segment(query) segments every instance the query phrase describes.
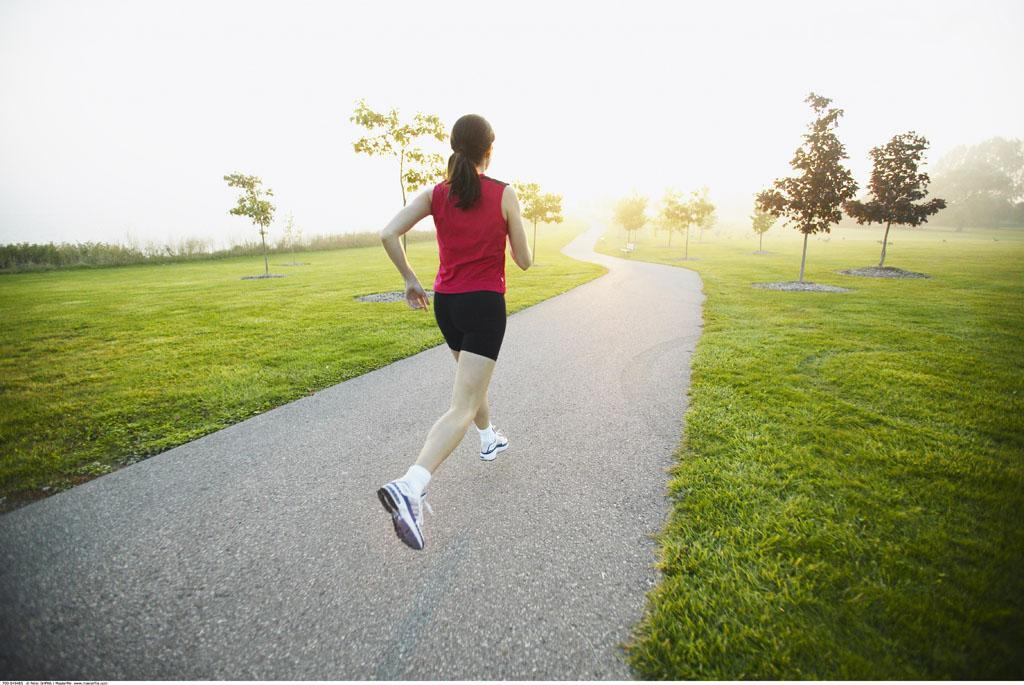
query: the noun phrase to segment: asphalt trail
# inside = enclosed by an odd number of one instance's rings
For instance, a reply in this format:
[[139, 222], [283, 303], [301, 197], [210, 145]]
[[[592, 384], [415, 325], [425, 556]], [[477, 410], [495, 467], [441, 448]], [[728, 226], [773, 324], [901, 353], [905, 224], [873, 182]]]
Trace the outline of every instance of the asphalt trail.
[[657, 580], [653, 539], [667, 517], [666, 475], [682, 433], [690, 357], [701, 331], [701, 284], [693, 271], [596, 255], [591, 249], [602, 228], [594, 227], [563, 250], [570, 256], [606, 264], [610, 274], [511, 316], [490, 393], [493, 422], [508, 434], [511, 447], [493, 462], [481, 462], [474, 429], [437, 473], [427, 491], [436, 515], [426, 514], [426, 550], [417, 553], [400, 544], [374, 493], [381, 484], [404, 473], [428, 430], [449, 403], [455, 364], [443, 344], [0, 517], [0, 674], [7, 679], [111, 680], [446, 679], [630, 679], [620, 646], [644, 609], [645, 594]]

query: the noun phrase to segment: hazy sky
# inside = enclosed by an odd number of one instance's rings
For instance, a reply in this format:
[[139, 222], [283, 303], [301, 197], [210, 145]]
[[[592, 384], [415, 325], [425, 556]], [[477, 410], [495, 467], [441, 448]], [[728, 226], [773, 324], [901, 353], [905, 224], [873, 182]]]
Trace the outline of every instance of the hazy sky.
[[354, 154], [351, 144], [361, 132], [347, 120], [360, 96], [375, 108], [437, 113], [448, 126], [468, 111], [486, 116], [497, 132], [490, 175], [503, 180], [534, 180], [565, 197], [567, 211], [582, 211], [635, 189], [658, 197], [667, 186], [709, 185], [725, 219], [746, 207], [753, 193], [783, 173], [811, 114], [803, 99], [813, 89], [847, 110], [839, 129], [859, 182], [866, 181], [869, 148], [911, 128], [932, 140], [931, 162], [953, 146], [995, 136], [1024, 137], [1023, 40], [1024, 2], [639, 2], [280, 2], [127, 2], [0, 0], [0, 242], [66, 240], [166, 240], [189, 236], [221, 239], [253, 234], [246, 220], [226, 214], [235, 199], [221, 177], [232, 171], [260, 175], [275, 192], [279, 227], [289, 211], [306, 234], [378, 229], [402, 206], [395, 162]]

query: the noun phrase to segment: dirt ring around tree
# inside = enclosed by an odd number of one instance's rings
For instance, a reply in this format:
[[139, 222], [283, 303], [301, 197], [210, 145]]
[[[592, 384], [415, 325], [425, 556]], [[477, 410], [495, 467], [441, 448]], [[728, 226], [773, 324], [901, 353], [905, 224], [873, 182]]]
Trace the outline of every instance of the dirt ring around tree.
[[282, 278], [286, 276], [282, 274], [261, 274], [263, 275], [246, 276], [242, 277], [242, 280], [251, 280], [271, 278]]
[[829, 292], [840, 292], [838, 293], [852, 292], [852, 289], [808, 282], [792, 281], [784, 282], [752, 283], [753, 287], [771, 290], [788, 291]]
[[[355, 300], [365, 302], [405, 302], [405, 291], [392, 291], [390, 292], [376, 293], [354, 297]], [[431, 290], [426, 290], [427, 297], [433, 297], [435, 293]]]
[[837, 271], [839, 274], [863, 277], [878, 278], [932, 278], [927, 274], [909, 271], [893, 267], [863, 267], [860, 268]]

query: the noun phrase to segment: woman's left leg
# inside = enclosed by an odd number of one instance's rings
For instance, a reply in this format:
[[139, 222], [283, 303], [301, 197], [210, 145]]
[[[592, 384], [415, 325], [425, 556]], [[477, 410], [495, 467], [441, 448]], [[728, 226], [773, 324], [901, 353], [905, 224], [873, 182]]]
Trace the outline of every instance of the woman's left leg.
[[486, 392], [496, 361], [485, 356], [463, 350], [458, 357], [458, 364], [451, 406], [437, 421], [430, 430], [415, 464], [433, 473], [458, 445], [464, 437], [470, 423], [477, 414], [486, 397]]

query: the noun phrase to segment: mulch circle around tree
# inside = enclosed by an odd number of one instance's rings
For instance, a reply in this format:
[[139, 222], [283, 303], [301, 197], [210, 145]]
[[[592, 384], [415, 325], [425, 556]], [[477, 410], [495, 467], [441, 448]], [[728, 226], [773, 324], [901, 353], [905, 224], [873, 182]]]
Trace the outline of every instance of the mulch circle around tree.
[[700, 258], [692, 257], [675, 257], [677, 258], [672, 258], [672, 261], [700, 261]]
[[[360, 296], [353, 298], [358, 301], [369, 302], [405, 302], [405, 291], [393, 291], [391, 292], [377, 293]], [[426, 290], [427, 297], [433, 297], [434, 293], [432, 290]]]
[[309, 265], [309, 262], [290, 262], [288, 263], [283, 263], [275, 264], [275, 266], [286, 266], [284, 267], [296, 266]]
[[265, 278], [282, 278], [286, 275], [272, 274], [264, 274], [262, 275], [248, 276], [242, 277], [242, 280], [267, 279]]
[[793, 281], [785, 282], [753, 283], [753, 287], [772, 290], [789, 291], [832, 292], [852, 292], [852, 289], [807, 282]]
[[923, 273], [908, 271], [894, 267], [865, 267], [860, 268], [837, 271], [840, 274], [864, 277], [879, 278], [932, 278], [928, 275]]
[[764, 255], [771, 254], [771, 252], [767, 251], [757, 250], [759, 251], [755, 251], [751, 254], [758, 255]]

